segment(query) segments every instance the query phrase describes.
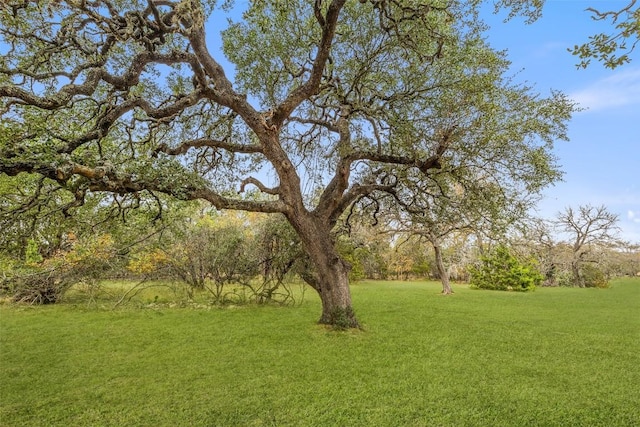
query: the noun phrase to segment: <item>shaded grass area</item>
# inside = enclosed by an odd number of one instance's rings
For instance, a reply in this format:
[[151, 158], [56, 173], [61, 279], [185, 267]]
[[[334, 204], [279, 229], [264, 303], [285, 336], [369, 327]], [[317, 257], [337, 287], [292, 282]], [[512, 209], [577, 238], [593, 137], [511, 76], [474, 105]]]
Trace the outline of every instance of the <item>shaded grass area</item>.
[[205, 309], [177, 308], [108, 310], [72, 304], [39, 308], [2, 306], [0, 312], [0, 425], [7, 426], [417, 426], [640, 426], [640, 279], [625, 279], [614, 282], [611, 289], [540, 289], [532, 294], [474, 291], [458, 285], [452, 297], [440, 296], [438, 283], [364, 282], [353, 286], [354, 305], [365, 331], [333, 332], [314, 324], [320, 313], [320, 302], [310, 292], [298, 307], [255, 306]]

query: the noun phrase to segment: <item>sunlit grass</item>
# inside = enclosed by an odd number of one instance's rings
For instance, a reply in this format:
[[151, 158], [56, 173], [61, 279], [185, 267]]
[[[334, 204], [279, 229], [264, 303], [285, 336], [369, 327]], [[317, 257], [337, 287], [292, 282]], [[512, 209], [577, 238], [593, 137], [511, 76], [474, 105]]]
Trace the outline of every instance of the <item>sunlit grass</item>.
[[254, 306], [219, 307], [204, 305], [184, 308], [147, 304], [169, 296], [155, 291], [140, 296], [141, 305], [130, 304], [115, 310], [105, 294], [92, 305], [72, 298], [63, 305], [37, 308], [8, 306], [0, 307], [0, 426], [60, 426], [264, 426], [634, 426], [640, 424], [640, 279], [617, 280], [610, 289], [541, 289], [529, 294], [475, 291], [457, 285], [454, 296], [440, 296], [438, 283], [365, 282], [353, 286], [354, 306], [365, 331], [333, 332], [314, 324], [320, 314], [319, 300], [310, 291], [298, 307]]

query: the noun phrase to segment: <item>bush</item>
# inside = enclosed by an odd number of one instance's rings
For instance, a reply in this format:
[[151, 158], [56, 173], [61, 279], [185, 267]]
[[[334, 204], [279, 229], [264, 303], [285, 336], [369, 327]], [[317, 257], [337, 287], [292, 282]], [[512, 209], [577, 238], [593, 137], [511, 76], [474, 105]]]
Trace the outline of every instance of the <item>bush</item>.
[[258, 273], [258, 266], [253, 260], [253, 248], [246, 239], [245, 228], [242, 224], [230, 222], [217, 221], [213, 218], [203, 217], [195, 224], [186, 230], [184, 238], [167, 250], [167, 261], [172, 272], [190, 287], [192, 296], [192, 290], [208, 290], [217, 302], [223, 302], [227, 293], [227, 285], [236, 284], [246, 286]]
[[300, 268], [300, 261], [305, 257], [299, 238], [291, 226], [283, 218], [275, 217], [268, 217], [257, 224], [255, 228], [255, 234], [252, 238], [253, 243], [249, 242], [254, 249], [254, 256], [259, 271], [257, 283], [249, 286], [257, 303], [277, 302], [282, 303], [292, 302], [292, 292], [285, 280], [293, 274], [296, 268]]
[[28, 256], [26, 262], [22, 264], [14, 264], [11, 270], [3, 273], [1, 286], [2, 292], [8, 294], [14, 302], [33, 304], [52, 304], [58, 302], [69, 288], [77, 283], [94, 284], [109, 271], [116, 256], [113, 240], [110, 235], [101, 235], [82, 241], [75, 241], [71, 250], [58, 252], [54, 257], [38, 262], [37, 245], [30, 245], [27, 252]]
[[506, 246], [500, 244], [491, 255], [481, 257], [480, 265], [470, 268], [471, 277], [470, 282], [472, 288], [481, 289], [512, 291], [531, 291], [542, 282], [543, 277], [536, 266], [534, 261], [522, 262], [512, 255]]
[[590, 264], [586, 264], [581, 267], [581, 273], [582, 277], [585, 287], [606, 288], [609, 286], [608, 281], [603, 271], [596, 266]]
[[570, 287], [574, 286], [573, 280], [573, 276], [571, 272], [566, 270], [564, 270], [557, 273], [556, 278], [556, 282], [557, 286], [564, 287]]

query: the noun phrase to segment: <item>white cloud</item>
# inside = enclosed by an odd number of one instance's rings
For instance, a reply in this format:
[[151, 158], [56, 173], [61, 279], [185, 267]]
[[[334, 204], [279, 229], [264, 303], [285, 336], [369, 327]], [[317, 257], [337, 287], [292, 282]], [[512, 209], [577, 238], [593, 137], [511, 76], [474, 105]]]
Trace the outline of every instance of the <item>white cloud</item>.
[[640, 210], [639, 212], [635, 212], [631, 210], [628, 210], [627, 214], [627, 218], [633, 222], [635, 223], [639, 223], [640, 225]]
[[585, 108], [590, 111], [609, 109], [622, 107], [640, 103], [640, 68], [623, 68], [610, 76], [599, 80], [591, 84], [585, 88], [569, 95], [569, 97], [578, 103], [580, 107]]

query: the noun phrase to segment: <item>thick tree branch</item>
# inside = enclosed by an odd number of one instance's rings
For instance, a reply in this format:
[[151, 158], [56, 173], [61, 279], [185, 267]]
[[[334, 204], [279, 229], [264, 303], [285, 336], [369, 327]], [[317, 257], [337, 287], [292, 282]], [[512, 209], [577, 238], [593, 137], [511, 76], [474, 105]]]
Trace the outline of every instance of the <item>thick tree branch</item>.
[[201, 189], [190, 192], [190, 195], [193, 200], [198, 199], [206, 200], [219, 209], [228, 209], [253, 212], [272, 213], [284, 213], [288, 210], [283, 202], [279, 200], [271, 201], [257, 201], [233, 199], [222, 196], [218, 193], [209, 189]]
[[435, 154], [427, 158], [422, 160], [415, 157], [407, 156], [391, 155], [375, 152], [359, 151], [350, 154], [347, 158], [350, 164], [357, 160], [368, 160], [385, 164], [410, 166], [415, 167], [425, 174], [428, 174], [431, 169], [441, 169], [440, 159], [442, 154]]
[[193, 140], [185, 141], [174, 148], [169, 147], [166, 143], [161, 143], [154, 151], [156, 154], [161, 152], [172, 156], [184, 154], [191, 148], [200, 148], [204, 147], [215, 148], [219, 148], [234, 153], [243, 153], [247, 154], [254, 153], [263, 153], [263, 147], [256, 145], [247, 145], [230, 143], [227, 139], [222, 140], [218, 140], [206, 138], [201, 138]]
[[[367, 194], [367, 189], [374, 191], [382, 188], [375, 188], [369, 185], [352, 187], [350, 193], [344, 194], [349, 184], [351, 165], [357, 160], [366, 160], [391, 165], [398, 165], [415, 167], [426, 175], [432, 170], [441, 168], [440, 160], [450, 145], [455, 127], [443, 132], [434, 154], [426, 159], [420, 159], [414, 156], [403, 156], [386, 154], [379, 151], [355, 151], [341, 158], [338, 162], [334, 176], [321, 196], [316, 210], [318, 214], [328, 217], [333, 217], [342, 213], [354, 199]], [[338, 146], [346, 146], [350, 139], [348, 124], [342, 117], [337, 124], [341, 134], [341, 139]]]
[[303, 101], [318, 93], [326, 64], [330, 56], [331, 47], [334, 39], [338, 18], [346, 0], [334, 0], [328, 7], [326, 16], [322, 19], [320, 8], [320, 2], [316, 0], [314, 11], [317, 19], [322, 28], [322, 35], [319, 43], [317, 47], [317, 52], [310, 75], [307, 81], [296, 89], [292, 91], [286, 99], [275, 109], [272, 121], [279, 127]]
[[[0, 85], [0, 97], [14, 98], [26, 104], [49, 110], [54, 110], [68, 105], [75, 96], [90, 96], [94, 94], [100, 81], [108, 83], [118, 90], [126, 90], [138, 84], [140, 76], [145, 67], [152, 63], [167, 65], [175, 65], [181, 63], [188, 63], [192, 68], [196, 76], [202, 79], [203, 73], [196, 59], [193, 55], [183, 52], [173, 52], [169, 54], [162, 54], [151, 52], [142, 52], [134, 57], [131, 62], [132, 66], [121, 76], [112, 75], [102, 68], [98, 67], [88, 68], [84, 82], [80, 84], [72, 83], [65, 85], [54, 94], [42, 97], [36, 95], [28, 91], [13, 85]], [[6, 74], [25, 74], [20, 70], [7, 70]]]
[[437, 169], [441, 169], [441, 165], [440, 160], [444, 154], [450, 147], [457, 126], [454, 126], [441, 133], [440, 139], [433, 155], [425, 159], [420, 159], [414, 156], [406, 156], [385, 154], [378, 151], [374, 152], [368, 151], [355, 151], [344, 158], [347, 162], [351, 163], [357, 160], [367, 160], [386, 164], [412, 166], [418, 168], [424, 175], [428, 174], [430, 170]]
[[[328, 218], [332, 216], [339, 204], [344, 192], [348, 187], [351, 170], [350, 170], [353, 159], [342, 157], [338, 162], [334, 176], [323, 192], [317, 205], [316, 212]], [[338, 120], [335, 128], [340, 136], [337, 148], [339, 150], [349, 146], [351, 142], [351, 133], [346, 115], [342, 115]]]
[[[145, 191], [154, 191], [166, 194], [182, 200], [195, 200], [200, 199], [207, 200], [219, 209], [232, 209], [270, 213], [285, 213], [286, 206], [280, 201], [257, 201], [237, 199], [225, 196], [209, 188], [194, 184], [174, 185], [170, 182], [165, 182], [157, 180], [145, 180], [132, 174], [124, 174], [105, 167], [91, 167], [73, 162], [69, 162], [55, 167], [36, 164], [13, 162], [0, 158], [0, 173], [5, 173], [13, 177], [21, 172], [36, 173], [56, 181], [64, 186], [74, 175], [86, 179], [86, 183], [81, 186], [82, 189], [87, 189], [94, 192], [106, 192], [118, 194], [131, 194]], [[71, 202], [75, 205], [79, 204], [78, 200]]]

